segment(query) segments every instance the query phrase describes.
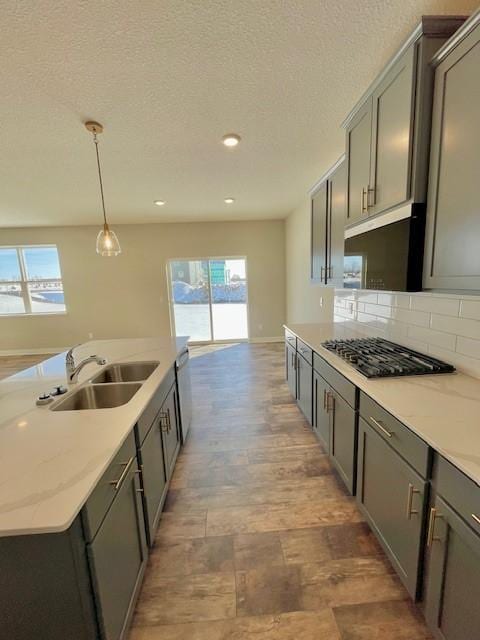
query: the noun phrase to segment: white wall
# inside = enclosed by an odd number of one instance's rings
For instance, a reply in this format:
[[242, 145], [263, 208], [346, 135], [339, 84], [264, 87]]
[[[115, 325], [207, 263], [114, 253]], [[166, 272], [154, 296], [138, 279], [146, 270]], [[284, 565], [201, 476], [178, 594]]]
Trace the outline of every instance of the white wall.
[[[334, 292], [332, 288], [313, 283], [310, 278], [310, 198], [306, 197], [300, 206], [290, 214], [286, 221], [285, 237], [286, 243], [286, 264], [287, 268], [286, 281], [287, 318], [289, 323], [331, 322], [333, 314], [333, 298]], [[319, 306], [321, 298], [324, 306]]]
[[87, 340], [90, 331], [96, 338], [150, 336], [170, 333], [170, 326], [166, 269], [167, 260], [171, 258], [196, 258], [214, 256], [246, 256], [248, 273], [250, 337], [256, 339], [282, 336], [282, 324], [285, 320], [285, 247], [284, 220], [270, 221], [134, 225], [115, 226], [124, 252], [116, 258], [100, 258], [95, 252], [96, 226], [73, 227], [0, 229], [0, 245], [31, 244], [56, 244], [59, 251], [67, 308], [67, 315], [0, 317], [0, 351], [25, 350], [62, 347]]

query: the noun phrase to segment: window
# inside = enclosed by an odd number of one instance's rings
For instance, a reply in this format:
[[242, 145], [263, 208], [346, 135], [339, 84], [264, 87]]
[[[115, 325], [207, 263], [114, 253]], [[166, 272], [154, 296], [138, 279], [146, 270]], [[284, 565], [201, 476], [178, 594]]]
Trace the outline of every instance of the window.
[[66, 311], [58, 254], [56, 246], [21, 246], [19, 247], [0, 247], [0, 315], [62, 313]]

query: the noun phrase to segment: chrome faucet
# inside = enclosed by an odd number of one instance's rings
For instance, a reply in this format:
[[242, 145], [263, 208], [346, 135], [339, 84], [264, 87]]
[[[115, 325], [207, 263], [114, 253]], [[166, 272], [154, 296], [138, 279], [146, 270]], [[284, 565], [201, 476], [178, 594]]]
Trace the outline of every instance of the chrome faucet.
[[106, 359], [102, 357], [96, 355], [92, 355], [88, 357], [83, 360], [76, 366], [75, 363], [73, 353], [74, 348], [80, 345], [76, 345], [67, 352], [66, 357], [66, 365], [67, 381], [72, 384], [77, 382], [79, 373], [85, 366], [91, 362], [96, 362], [99, 366], [106, 365]]

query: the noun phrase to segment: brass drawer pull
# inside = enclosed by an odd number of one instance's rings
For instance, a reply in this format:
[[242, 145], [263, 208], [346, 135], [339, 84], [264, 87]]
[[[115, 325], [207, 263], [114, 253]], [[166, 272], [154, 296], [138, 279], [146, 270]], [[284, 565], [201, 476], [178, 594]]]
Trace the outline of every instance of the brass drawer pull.
[[368, 197], [368, 191], [366, 187], [362, 188], [361, 203], [361, 212], [364, 213], [368, 212], [368, 205], [365, 204], [365, 198]]
[[412, 510], [413, 496], [414, 494], [418, 494], [421, 492], [415, 489], [413, 484], [409, 482], [407, 498], [406, 516], [408, 520], [412, 520], [412, 515], [416, 515], [419, 513], [418, 510]]
[[109, 484], [113, 486], [115, 491], [118, 491], [129, 472], [130, 468], [133, 463], [135, 459], [134, 455], [126, 463], [121, 463], [124, 467], [123, 471], [118, 480], [114, 481], [110, 481], [110, 483]]
[[471, 516], [474, 521], [479, 525], [480, 525], [480, 517], [479, 517], [473, 513], [472, 512]]
[[370, 419], [377, 428], [385, 435], [389, 438], [393, 437], [393, 432], [388, 431], [383, 425], [381, 422], [377, 421], [374, 417], [370, 416]]
[[436, 518], [440, 518], [444, 516], [438, 513], [436, 508], [432, 507], [430, 510], [430, 515], [428, 528], [427, 539], [427, 547], [431, 547], [434, 541], [438, 541], [441, 539], [434, 537], [435, 528], [435, 524]]
[[330, 411], [334, 412], [335, 408], [335, 397], [333, 393], [329, 391], [327, 394], [327, 412], [330, 413]]

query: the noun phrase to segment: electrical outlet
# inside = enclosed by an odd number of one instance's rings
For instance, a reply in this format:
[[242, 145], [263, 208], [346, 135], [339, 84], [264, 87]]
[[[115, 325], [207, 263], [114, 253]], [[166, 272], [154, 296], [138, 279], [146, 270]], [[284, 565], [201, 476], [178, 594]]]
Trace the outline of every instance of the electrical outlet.
[[324, 302], [323, 296], [320, 296], [319, 303], [320, 308], [323, 308]]
[[92, 340], [94, 336], [95, 335], [91, 332], [88, 333], [88, 337], [91, 341]]
[[263, 324], [259, 324], [258, 327], [259, 331], [262, 331], [263, 329]]

